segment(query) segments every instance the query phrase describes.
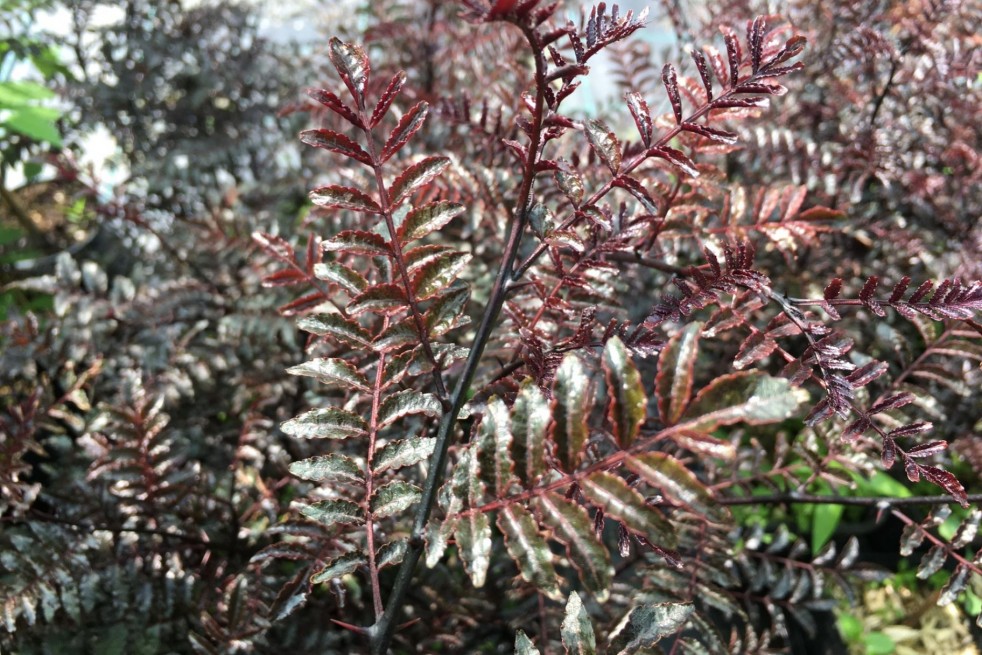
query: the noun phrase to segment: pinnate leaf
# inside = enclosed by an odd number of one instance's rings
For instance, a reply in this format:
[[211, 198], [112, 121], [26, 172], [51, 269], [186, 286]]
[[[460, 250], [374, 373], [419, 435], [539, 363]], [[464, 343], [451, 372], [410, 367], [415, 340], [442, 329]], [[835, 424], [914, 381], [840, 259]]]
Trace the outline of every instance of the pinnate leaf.
[[666, 146], [652, 147], [647, 151], [648, 155], [664, 159], [668, 161], [683, 172], [692, 177], [699, 177], [699, 172], [694, 162], [687, 156], [679, 150]]
[[561, 625], [561, 636], [563, 645], [569, 655], [596, 655], [596, 639], [592, 623], [577, 592], [572, 591], [567, 602], [564, 620]]
[[359, 524], [363, 522], [363, 512], [357, 504], [343, 500], [327, 500], [305, 506], [300, 509], [302, 515], [327, 526], [341, 524]]
[[694, 382], [694, 368], [697, 357], [702, 324], [697, 322], [688, 324], [671, 338], [659, 356], [655, 387], [661, 421], [667, 425], [675, 425], [681, 417], [691, 396]]
[[360, 390], [367, 391], [372, 387], [366, 377], [362, 374], [350, 363], [344, 360], [333, 358], [317, 358], [287, 369], [288, 373], [300, 376], [312, 377], [325, 384], [353, 387]]
[[456, 251], [447, 251], [419, 268], [412, 279], [412, 287], [414, 295], [420, 300], [431, 298], [447, 288], [465, 268], [472, 257], [470, 254]]
[[551, 413], [548, 400], [532, 379], [527, 378], [522, 384], [513, 406], [511, 420], [514, 456], [516, 471], [524, 486], [531, 486], [546, 470], [545, 457], [546, 439]]
[[540, 651], [535, 646], [525, 633], [525, 632], [519, 629], [516, 633], [515, 645], [514, 650], [514, 655], [540, 655]]
[[400, 285], [385, 283], [372, 286], [363, 292], [353, 297], [345, 309], [351, 316], [356, 316], [365, 312], [372, 312], [387, 315], [396, 314], [408, 305], [404, 290]]
[[404, 439], [392, 440], [376, 452], [372, 464], [376, 474], [391, 469], [397, 469], [413, 465], [427, 458], [432, 454], [435, 444], [435, 438], [415, 436]]
[[646, 416], [647, 408], [647, 400], [640, 375], [623, 343], [618, 337], [614, 336], [606, 342], [603, 354], [603, 365], [608, 389], [609, 401], [608, 415], [613, 426], [613, 430], [616, 441], [623, 448], [628, 448], [633, 442]]
[[419, 488], [402, 480], [394, 480], [376, 489], [370, 501], [370, 510], [375, 518], [381, 518], [394, 515], [403, 511], [420, 500], [421, 492]]
[[679, 90], [676, 70], [672, 64], [668, 63], [663, 66], [662, 76], [677, 124], [681, 124], [682, 120], [682, 108]]
[[363, 478], [361, 469], [355, 461], [349, 457], [339, 454], [330, 454], [323, 456], [318, 456], [291, 463], [289, 467], [290, 472], [297, 477], [310, 481], [319, 482], [328, 480], [360, 482]]
[[648, 484], [657, 489], [676, 504], [690, 508], [716, 521], [722, 520], [726, 515], [725, 510], [714, 499], [708, 487], [697, 478], [693, 472], [680, 461], [668, 454], [659, 452], [654, 452], [629, 456], [624, 461], [625, 466]]
[[593, 474], [581, 481], [581, 490], [590, 503], [603, 511], [605, 515], [619, 521], [632, 531], [639, 534], [654, 544], [670, 547], [675, 547], [676, 539], [672, 526], [660, 512], [646, 503], [644, 498], [621, 478], [608, 472], [602, 471]]
[[367, 558], [361, 551], [353, 551], [342, 555], [329, 562], [326, 566], [311, 577], [310, 582], [316, 584], [329, 581], [335, 578], [339, 578], [354, 572], [360, 567], [367, 564]]
[[315, 264], [313, 270], [315, 277], [337, 285], [350, 294], [356, 294], [365, 290], [368, 286], [368, 282], [361, 274], [338, 262], [320, 262]]
[[300, 132], [300, 140], [307, 145], [337, 153], [348, 157], [370, 166], [373, 164], [371, 156], [356, 143], [345, 135], [326, 129], [313, 129]]
[[364, 127], [363, 123], [356, 113], [335, 94], [327, 90], [310, 88], [306, 90], [307, 95], [316, 101], [327, 107], [356, 127]]
[[424, 100], [414, 106], [407, 112], [400, 119], [384, 145], [381, 155], [381, 161], [385, 162], [403, 146], [424, 124], [428, 111], [428, 105]]
[[381, 207], [368, 195], [354, 188], [340, 185], [330, 185], [316, 188], [310, 192], [310, 197], [313, 204], [329, 209], [345, 209], [374, 214], [382, 214]]
[[619, 638], [618, 643], [622, 640], [627, 642], [616, 655], [632, 655], [652, 647], [663, 638], [674, 634], [683, 628], [695, 609], [692, 603], [661, 603], [642, 605], [633, 609], [615, 630]]
[[465, 209], [463, 205], [447, 201], [436, 201], [411, 210], [398, 230], [398, 238], [404, 244], [421, 238], [444, 227], [454, 218], [463, 213]]
[[282, 424], [283, 433], [299, 438], [318, 438], [343, 439], [366, 432], [369, 427], [363, 418], [349, 411], [335, 407], [328, 407], [308, 411]]
[[413, 414], [424, 414], [430, 416], [439, 416], [442, 411], [442, 406], [434, 394], [417, 392], [412, 390], [406, 390], [387, 396], [380, 406], [377, 421], [380, 427], [387, 425], [405, 416]]
[[492, 495], [502, 497], [506, 495], [514, 478], [513, 473], [514, 463], [511, 456], [512, 437], [508, 412], [506, 405], [500, 398], [494, 396], [489, 400], [478, 431], [477, 441], [481, 460], [481, 471]]
[[410, 166], [394, 180], [390, 189], [391, 205], [396, 205], [413, 192], [429, 183], [449, 167], [451, 161], [446, 157], [435, 156], [423, 159]]
[[348, 88], [360, 109], [364, 109], [364, 96], [370, 73], [370, 65], [367, 55], [361, 47], [355, 44], [345, 43], [335, 37], [330, 40], [329, 47], [329, 56], [334, 66], [338, 72], [342, 80]]
[[373, 128], [378, 125], [388, 111], [392, 103], [405, 83], [407, 77], [405, 71], [399, 71], [393, 77], [385, 90], [380, 97], [374, 109], [371, 117], [369, 126]]
[[709, 432], [721, 425], [728, 425], [741, 422], [754, 425], [781, 421], [791, 416], [805, 395], [802, 390], [793, 388], [786, 379], [771, 377], [759, 371], [745, 371], [719, 377], [702, 389], [687, 409], [679, 426], [691, 430]]
[[598, 602], [604, 602], [609, 595], [609, 589], [614, 573], [608, 550], [594, 535], [593, 522], [583, 507], [554, 492], [547, 492], [535, 498], [533, 504], [543, 523], [551, 529], [553, 537], [565, 545], [569, 559], [578, 572], [581, 580], [586, 588], [596, 595]]
[[383, 237], [375, 233], [358, 230], [345, 230], [324, 242], [322, 247], [325, 252], [344, 252], [354, 254], [374, 256], [386, 256], [391, 252]]
[[615, 176], [621, 165], [621, 147], [615, 135], [604, 122], [598, 119], [586, 121], [585, 128], [589, 142], [595, 153]]
[[580, 463], [588, 434], [587, 420], [590, 409], [590, 383], [585, 369], [579, 358], [572, 354], [567, 354], [557, 370], [553, 387], [552, 415], [554, 419], [551, 436], [557, 450], [556, 454], [565, 471], [573, 471]]
[[357, 347], [371, 346], [371, 338], [367, 331], [355, 322], [344, 318], [339, 314], [316, 314], [303, 317], [297, 321], [299, 329], [320, 336], [331, 336], [341, 341]]
[[505, 544], [509, 554], [516, 563], [523, 578], [553, 600], [560, 598], [557, 574], [552, 563], [552, 554], [546, 541], [539, 533], [535, 522], [529, 511], [519, 504], [508, 504], [498, 512], [497, 524], [505, 538]]

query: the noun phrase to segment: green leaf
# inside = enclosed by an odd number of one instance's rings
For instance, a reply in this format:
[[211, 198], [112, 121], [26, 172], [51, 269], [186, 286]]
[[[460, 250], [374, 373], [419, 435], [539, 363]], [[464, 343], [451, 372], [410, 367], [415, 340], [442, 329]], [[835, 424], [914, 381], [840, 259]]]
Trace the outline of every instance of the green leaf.
[[843, 505], [827, 503], [814, 505], [812, 516], [811, 545], [813, 554], [817, 554], [825, 545], [834, 534], [840, 522], [844, 509]]
[[865, 635], [864, 639], [866, 646], [866, 655], [889, 655], [895, 652], [896, 648], [896, 644], [890, 636], [880, 631], [873, 631]]
[[462, 314], [470, 295], [470, 290], [466, 287], [452, 289], [434, 301], [424, 315], [424, 321], [427, 331], [431, 338], [439, 337], [448, 332], [467, 323], [470, 319]]
[[400, 480], [395, 480], [377, 488], [370, 501], [370, 509], [375, 518], [384, 518], [401, 512], [419, 501], [422, 493], [418, 487]]
[[337, 262], [320, 262], [315, 264], [313, 270], [315, 277], [337, 285], [352, 295], [360, 293], [368, 287], [368, 281], [360, 274], [348, 267]]
[[323, 456], [318, 456], [291, 463], [288, 470], [295, 476], [310, 481], [318, 482], [326, 480], [331, 480], [361, 482], [363, 478], [362, 470], [354, 460], [344, 455], [338, 454], [330, 454]]
[[387, 396], [379, 408], [377, 423], [380, 428], [410, 414], [424, 414], [430, 416], [439, 416], [442, 412], [442, 406], [439, 400], [432, 394], [425, 394], [410, 390], [406, 390]]
[[343, 439], [367, 432], [368, 425], [363, 418], [349, 411], [334, 407], [327, 407], [308, 411], [282, 424], [283, 433], [299, 438], [318, 438]]
[[603, 510], [606, 515], [621, 522], [628, 529], [641, 535], [654, 544], [675, 548], [676, 536], [671, 523], [656, 509], [648, 505], [642, 496], [619, 477], [604, 471], [593, 474], [581, 481], [581, 490], [591, 504]]
[[551, 415], [549, 404], [542, 392], [531, 378], [526, 378], [522, 384], [513, 406], [511, 420], [515, 468], [524, 486], [529, 487], [546, 471], [545, 456], [547, 432]]
[[706, 387], [702, 389], [684, 413], [679, 428], [709, 432], [722, 425], [728, 425], [740, 422], [755, 425], [781, 421], [791, 416], [804, 398], [803, 390], [792, 387], [786, 379], [771, 377], [759, 371], [744, 371], [718, 377]]
[[518, 630], [516, 633], [514, 655], [540, 655], [540, 652], [522, 630]]
[[344, 230], [322, 244], [323, 252], [344, 252], [354, 254], [373, 256], [387, 256], [392, 253], [388, 245], [381, 235], [360, 230]]
[[288, 373], [300, 376], [312, 377], [324, 384], [352, 387], [359, 390], [368, 391], [372, 388], [367, 378], [363, 375], [350, 363], [342, 359], [326, 358], [317, 358], [287, 369]]
[[588, 434], [587, 420], [589, 413], [590, 388], [589, 379], [580, 360], [574, 354], [567, 354], [557, 370], [553, 388], [552, 414], [554, 419], [551, 436], [556, 445], [558, 458], [564, 470], [568, 472], [574, 471], [581, 461]]
[[376, 566], [381, 569], [387, 566], [395, 565], [401, 563], [408, 549], [408, 542], [404, 539], [396, 539], [385, 544], [378, 549], [376, 553]]
[[568, 655], [596, 655], [596, 638], [590, 617], [586, 611], [578, 594], [572, 591], [567, 602], [565, 616], [561, 626], [561, 635], [562, 641]]
[[472, 258], [470, 254], [453, 251], [449, 251], [419, 268], [412, 280], [412, 287], [414, 295], [420, 300], [425, 300], [434, 296], [445, 290], [460, 274]]
[[30, 107], [12, 110], [2, 124], [7, 129], [24, 135], [34, 140], [49, 143], [55, 147], [61, 147], [61, 137], [55, 121], [61, 116], [59, 111], [41, 107]]
[[421, 238], [444, 227], [453, 219], [465, 211], [465, 206], [460, 204], [447, 201], [437, 201], [422, 206], [411, 211], [398, 230], [398, 237], [404, 244]]
[[610, 170], [612, 174], [616, 175], [621, 165], [621, 148], [616, 136], [602, 120], [597, 119], [588, 121], [585, 125], [585, 131], [591, 146], [600, 159]]
[[429, 183], [449, 167], [451, 161], [446, 157], [427, 157], [409, 167], [394, 180], [390, 189], [391, 205], [395, 206], [413, 192]]
[[364, 520], [361, 508], [354, 503], [343, 500], [328, 500], [301, 507], [300, 511], [304, 516], [328, 526], [339, 524], [361, 524]]
[[585, 508], [554, 492], [548, 492], [535, 498], [532, 503], [543, 523], [552, 529], [553, 537], [565, 545], [569, 559], [578, 572], [585, 587], [593, 593], [599, 602], [605, 602], [609, 595], [609, 589], [614, 572], [608, 551], [595, 535], [593, 523]]
[[656, 392], [661, 420], [667, 425], [675, 425], [683, 414], [692, 392], [695, 362], [698, 355], [698, 345], [702, 327], [701, 322], [687, 324], [683, 330], [672, 337], [661, 352], [658, 361], [658, 371], [656, 377]]
[[300, 329], [318, 336], [331, 336], [340, 341], [358, 347], [371, 347], [371, 338], [368, 332], [357, 323], [344, 318], [339, 314], [314, 314], [300, 318], [297, 324]]
[[[489, 566], [492, 541], [492, 535], [489, 518], [484, 512], [472, 511], [459, 516], [455, 528], [455, 537], [460, 555], [474, 586], [479, 588], [484, 585]], [[478, 460], [472, 448], [469, 448], [458, 464], [458, 470], [462, 467], [461, 480], [466, 486], [467, 504], [472, 508], [478, 507], [483, 499], [484, 485], [481, 479]]]
[[349, 209], [355, 211], [373, 214], [382, 214], [381, 208], [372, 197], [352, 187], [337, 185], [329, 185], [313, 189], [309, 194], [312, 204], [329, 209]]
[[612, 637], [619, 637], [627, 642], [618, 653], [618, 655], [630, 655], [653, 646], [664, 637], [674, 634], [683, 628], [694, 609], [693, 603], [662, 603], [642, 605], [633, 609], [617, 627]]
[[609, 403], [608, 415], [613, 426], [613, 433], [618, 444], [626, 449], [633, 443], [646, 417], [647, 409], [647, 400], [640, 375], [629, 355], [627, 349], [618, 337], [614, 336], [606, 343], [603, 354], [603, 365], [608, 389]]
[[726, 510], [714, 500], [709, 489], [682, 463], [670, 455], [658, 452], [633, 456], [628, 456], [624, 462], [625, 466], [650, 485], [658, 490], [676, 504], [688, 507], [718, 522], [726, 518]]
[[561, 598], [557, 574], [552, 563], [552, 554], [546, 541], [539, 533], [532, 515], [522, 505], [510, 504], [498, 511], [497, 524], [505, 538], [505, 545], [510, 555], [517, 565], [523, 579], [554, 600]]
[[329, 562], [326, 566], [311, 577], [309, 582], [316, 584], [329, 581], [335, 578], [339, 578], [352, 573], [356, 571], [359, 567], [367, 564], [367, 559], [365, 555], [359, 551], [353, 551], [342, 555]]
[[424, 437], [414, 436], [408, 438], [391, 441], [376, 452], [373, 461], [373, 469], [376, 474], [392, 469], [397, 469], [416, 464], [432, 454], [436, 440], [432, 437]]
[[512, 471], [514, 465], [510, 451], [512, 440], [507, 407], [501, 399], [495, 396], [489, 400], [478, 431], [477, 441], [481, 460], [481, 470], [492, 496], [502, 497], [506, 495], [514, 479]]
[[13, 81], [0, 82], [0, 109], [11, 109], [26, 106], [33, 105], [38, 101], [52, 99], [56, 97], [55, 93], [42, 85], [33, 82]]
[[383, 283], [372, 286], [362, 293], [353, 297], [345, 309], [351, 316], [356, 316], [367, 311], [384, 315], [391, 315], [399, 312], [408, 305], [403, 288], [396, 284]]

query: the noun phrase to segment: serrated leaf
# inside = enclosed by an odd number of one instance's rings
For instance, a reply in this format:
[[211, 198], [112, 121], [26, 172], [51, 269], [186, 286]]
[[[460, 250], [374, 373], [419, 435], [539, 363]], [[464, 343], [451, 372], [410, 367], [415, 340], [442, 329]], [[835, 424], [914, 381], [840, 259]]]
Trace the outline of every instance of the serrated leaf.
[[593, 474], [581, 481], [581, 490], [590, 503], [603, 511], [606, 516], [618, 520], [630, 530], [639, 534], [655, 545], [675, 548], [676, 538], [673, 527], [660, 512], [646, 503], [644, 498], [621, 478], [605, 471], [601, 471]]
[[411, 276], [422, 267], [450, 252], [457, 252], [452, 248], [447, 246], [432, 244], [412, 248], [404, 252], [404, 261], [407, 267], [407, 271]]
[[383, 427], [405, 416], [413, 414], [424, 414], [430, 416], [439, 416], [442, 412], [442, 406], [439, 400], [432, 394], [428, 393], [424, 394], [411, 390], [407, 390], [392, 394], [386, 397], [379, 409], [377, 421], [379, 428]]
[[355, 572], [359, 567], [367, 564], [367, 558], [361, 551], [353, 551], [342, 555], [329, 562], [326, 566], [311, 577], [309, 582], [316, 584], [329, 581], [335, 578], [339, 578]]
[[697, 322], [688, 324], [682, 330], [671, 338], [659, 356], [656, 380], [656, 392], [661, 420], [667, 425], [675, 425], [681, 417], [687, 405], [692, 392], [695, 362], [698, 356], [698, 347], [702, 324]]
[[590, 617], [586, 611], [578, 594], [572, 591], [567, 602], [564, 619], [561, 625], [561, 634], [562, 642], [569, 655], [596, 655], [596, 638]]
[[285, 434], [299, 438], [318, 438], [343, 439], [367, 432], [368, 425], [363, 418], [349, 411], [334, 407], [327, 407], [308, 411], [282, 424], [281, 428]]
[[553, 537], [565, 545], [569, 559], [578, 572], [585, 587], [597, 597], [598, 602], [604, 602], [609, 596], [609, 589], [614, 573], [608, 550], [595, 536], [593, 522], [583, 507], [554, 492], [548, 492], [535, 498], [532, 503], [544, 524], [552, 529]]
[[690, 508], [716, 521], [722, 521], [726, 515], [724, 508], [717, 503], [707, 486], [698, 479], [693, 472], [680, 461], [668, 454], [659, 452], [654, 452], [625, 457], [624, 463], [627, 468], [637, 474], [640, 478], [677, 504]]
[[371, 385], [366, 377], [361, 373], [350, 363], [344, 360], [333, 358], [317, 358], [289, 368], [287, 372], [293, 375], [311, 377], [324, 384], [355, 388], [360, 390], [367, 391], [371, 389]]
[[324, 105], [342, 117], [355, 126], [360, 128], [364, 126], [358, 115], [335, 94], [327, 90], [308, 88], [305, 93], [314, 100]]
[[416, 486], [400, 480], [394, 480], [378, 488], [373, 495], [370, 501], [370, 509], [375, 518], [382, 518], [400, 513], [419, 501], [421, 497], [421, 490]]
[[804, 397], [799, 389], [793, 388], [786, 379], [771, 377], [759, 371], [749, 371], [730, 374], [719, 377], [702, 389], [684, 413], [679, 427], [691, 430], [709, 432], [721, 425], [728, 425], [741, 422], [753, 425], [777, 422], [788, 418], [793, 414]]
[[424, 300], [432, 297], [449, 287], [470, 261], [472, 256], [467, 253], [452, 251], [443, 254], [419, 268], [412, 280], [412, 288], [415, 295], [419, 300]]
[[586, 122], [585, 131], [591, 146], [596, 154], [615, 176], [621, 165], [621, 147], [615, 135], [602, 120], [594, 119]]
[[692, 603], [663, 603], [643, 605], [634, 608], [615, 629], [615, 634], [627, 642], [617, 655], [630, 655], [652, 647], [663, 638], [674, 634], [683, 628], [695, 609]]
[[483, 513], [473, 513], [460, 517], [455, 527], [455, 541], [468, 574], [474, 586], [478, 589], [484, 585], [489, 566], [492, 542], [490, 522], [487, 515]]
[[445, 521], [431, 521], [426, 532], [426, 540], [425, 563], [428, 568], [434, 568], [441, 560], [446, 550], [450, 536], [454, 531], [456, 527], [457, 519], [448, 517]]
[[435, 444], [435, 438], [414, 436], [404, 439], [391, 441], [377, 451], [373, 460], [373, 469], [376, 474], [392, 469], [397, 469], [416, 464], [432, 454]]
[[738, 369], [744, 369], [756, 362], [770, 355], [773, 351], [777, 349], [777, 343], [764, 332], [760, 331], [755, 331], [743, 341], [737, 354], [733, 364], [734, 368]]
[[527, 378], [522, 384], [513, 406], [511, 420], [515, 465], [515, 469], [524, 486], [529, 487], [546, 471], [545, 454], [547, 433], [551, 416], [549, 403], [542, 392], [531, 378]]
[[502, 399], [495, 396], [489, 400], [478, 430], [477, 442], [481, 460], [480, 464], [482, 473], [492, 495], [500, 497], [506, 496], [514, 479], [512, 470], [514, 465], [511, 456], [512, 435], [510, 429], [508, 410]]
[[465, 206], [460, 204], [447, 201], [436, 201], [411, 210], [398, 229], [398, 237], [403, 244], [422, 238], [444, 227], [453, 219], [465, 211]]
[[516, 633], [515, 645], [514, 650], [514, 655], [540, 655], [540, 652], [522, 630], [518, 630]]
[[640, 136], [642, 144], [646, 147], [650, 146], [653, 131], [653, 127], [649, 107], [641, 94], [637, 92], [630, 92], [625, 95], [629, 110], [636, 125]]
[[362, 292], [368, 287], [368, 281], [360, 274], [348, 267], [337, 262], [320, 262], [315, 264], [313, 270], [315, 277], [337, 285], [352, 295]]
[[552, 563], [552, 554], [545, 540], [539, 533], [534, 520], [528, 510], [517, 504], [508, 504], [498, 512], [497, 524], [505, 538], [505, 544], [509, 554], [517, 565], [522, 578], [546, 595], [555, 600], [560, 598], [558, 578]]
[[339, 314], [317, 314], [303, 317], [298, 320], [298, 328], [318, 336], [331, 336], [350, 345], [361, 347], [371, 346], [371, 338], [367, 331], [355, 322], [347, 320]]
[[424, 316], [424, 322], [428, 334], [432, 337], [437, 337], [469, 321], [468, 317], [461, 315], [470, 296], [469, 288], [463, 287], [450, 290], [432, 303]]
[[918, 579], [925, 580], [941, 569], [947, 559], [948, 554], [944, 546], [940, 545], [934, 545], [921, 559], [916, 575]]
[[398, 204], [416, 190], [428, 184], [447, 169], [450, 164], [449, 158], [436, 156], [426, 158], [410, 166], [394, 180], [389, 190], [392, 207]]
[[356, 316], [365, 312], [371, 312], [386, 315], [393, 315], [403, 310], [408, 304], [403, 288], [396, 284], [383, 283], [372, 286], [351, 299], [346, 308], [347, 313], [352, 316]]
[[383, 237], [374, 233], [357, 230], [344, 230], [323, 243], [322, 247], [325, 252], [344, 252], [355, 254], [374, 256], [389, 256], [391, 252]]
[[300, 507], [301, 514], [313, 520], [328, 526], [339, 524], [361, 524], [364, 520], [361, 508], [354, 503], [342, 500], [327, 500]]
[[403, 146], [424, 124], [428, 111], [428, 104], [424, 101], [420, 101], [401, 117], [393, 131], [388, 138], [382, 150], [381, 161], [385, 162]]
[[326, 129], [313, 129], [300, 132], [300, 140], [307, 145], [344, 155], [367, 165], [371, 166], [373, 162], [370, 155], [366, 152], [354, 141], [342, 134]]
[[404, 539], [396, 539], [385, 544], [376, 551], [376, 566], [381, 569], [387, 566], [392, 566], [402, 562], [408, 549], [408, 542]]
[[683, 119], [681, 100], [678, 85], [677, 75], [675, 67], [671, 63], [666, 63], [663, 68], [662, 75], [662, 79], [666, 89], [668, 97], [670, 101], [677, 124], [681, 124]]
[[349, 457], [339, 454], [331, 454], [323, 456], [317, 456], [291, 463], [289, 467], [291, 474], [305, 480], [317, 482], [329, 480], [360, 482], [363, 480], [363, 472], [356, 462]]
[[407, 77], [405, 71], [399, 71], [394, 75], [386, 89], [379, 98], [374, 109], [368, 126], [373, 128], [379, 124], [391, 106], [392, 103], [405, 83]]
[[585, 194], [583, 183], [578, 173], [572, 170], [568, 171], [557, 169], [554, 174], [559, 188], [574, 206], [579, 206]]
[[552, 415], [554, 420], [552, 426], [551, 437], [556, 446], [556, 455], [564, 470], [571, 472], [578, 466], [582, 458], [588, 434], [587, 420], [590, 408], [589, 404], [590, 386], [586, 371], [578, 357], [572, 354], [567, 354], [557, 370], [553, 387]]
[[652, 147], [647, 151], [648, 155], [664, 159], [668, 161], [683, 172], [692, 177], [699, 177], [699, 172], [694, 163], [687, 155], [676, 149], [666, 146]]
[[368, 58], [364, 50], [358, 45], [343, 42], [335, 36], [329, 43], [329, 56], [339, 75], [355, 99], [360, 109], [364, 108], [364, 96], [371, 69]]
[[313, 189], [309, 195], [313, 204], [329, 209], [345, 209], [374, 214], [382, 214], [381, 207], [368, 195], [354, 188], [338, 185], [329, 185]]
[[628, 448], [634, 441], [646, 417], [647, 409], [647, 400], [640, 375], [623, 343], [618, 337], [614, 336], [607, 341], [603, 353], [603, 366], [607, 384], [609, 400], [608, 416], [611, 422], [615, 439], [621, 448]]

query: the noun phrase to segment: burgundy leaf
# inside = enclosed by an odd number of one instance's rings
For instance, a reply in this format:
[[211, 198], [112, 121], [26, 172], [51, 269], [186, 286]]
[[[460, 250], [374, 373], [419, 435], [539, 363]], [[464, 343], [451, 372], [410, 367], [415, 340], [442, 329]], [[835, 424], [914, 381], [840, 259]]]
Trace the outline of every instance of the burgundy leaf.
[[316, 101], [327, 107], [342, 117], [355, 126], [360, 128], [364, 128], [364, 124], [355, 112], [337, 96], [333, 93], [327, 90], [310, 88], [306, 90], [307, 95]]
[[415, 191], [429, 183], [449, 167], [450, 161], [447, 157], [428, 157], [414, 164], [408, 168], [394, 180], [390, 188], [391, 204], [396, 205]]
[[300, 140], [307, 145], [327, 150], [347, 156], [365, 164], [371, 166], [373, 162], [370, 155], [366, 152], [355, 142], [342, 134], [326, 129], [314, 129], [300, 132]]
[[682, 152], [673, 148], [666, 146], [650, 148], [647, 152], [648, 155], [665, 159], [687, 174], [692, 177], [699, 177], [699, 172], [694, 163]]
[[325, 252], [343, 252], [373, 256], [380, 255], [389, 255], [390, 251], [385, 239], [376, 233], [354, 230], [345, 230], [323, 243], [322, 247]]
[[646, 147], [650, 147], [653, 130], [651, 117], [649, 108], [646, 102], [640, 94], [636, 92], [630, 92], [625, 95], [628, 107], [636, 125], [643, 145]]
[[905, 293], [911, 280], [910, 276], [903, 276], [894, 288], [888, 301], [890, 303], [895, 303], [901, 299]]
[[956, 477], [950, 472], [940, 468], [932, 466], [920, 466], [920, 473], [928, 480], [943, 489], [960, 503], [964, 507], [968, 507], [969, 505], [966, 493], [963, 487]]
[[872, 406], [869, 411], [870, 415], [884, 412], [904, 406], [914, 401], [914, 396], [909, 393], [905, 392], [890, 396]]
[[892, 439], [887, 438], [883, 440], [883, 448], [881, 458], [881, 463], [886, 469], [890, 469], [894, 465], [896, 457], [896, 442]]
[[760, 69], [763, 47], [764, 34], [766, 23], [764, 16], [756, 16], [748, 31], [748, 44], [751, 52], [752, 70], [755, 74]]
[[857, 369], [848, 375], [847, 379], [854, 388], [859, 388], [865, 386], [885, 373], [889, 368], [887, 363], [874, 360]]
[[689, 52], [693, 59], [701, 79], [706, 90], [707, 97], [707, 101], [712, 101], [713, 97], [713, 93], [712, 80], [708, 65], [705, 57], [701, 51], [695, 48], [690, 48]]
[[316, 205], [329, 209], [349, 209], [362, 212], [377, 214], [382, 214], [382, 209], [371, 197], [355, 188], [337, 185], [330, 185], [316, 188], [310, 193], [311, 201]]
[[929, 280], [925, 280], [914, 292], [909, 300], [909, 303], [914, 304], [918, 303], [930, 290], [933, 286], [933, 282]]
[[917, 445], [909, 449], [907, 453], [909, 457], [921, 458], [925, 458], [944, 451], [948, 445], [946, 441], [940, 440]]
[[386, 161], [406, 144], [411, 137], [422, 127], [428, 112], [428, 104], [424, 101], [420, 101], [405, 114], [400, 119], [385, 143], [380, 157], [382, 162]]
[[329, 56], [340, 77], [351, 93], [359, 109], [364, 109], [364, 94], [370, 74], [370, 65], [366, 54], [360, 46], [343, 42], [335, 37], [330, 40], [329, 47]]
[[262, 279], [262, 286], [266, 287], [289, 286], [305, 280], [306, 278], [303, 272], [295, 269], [283, 269], [267, 276]]
[[675, 68], [670, 63], [664, 65], [662, 73], [662, 79], [665, 85], [668, 95], [678, 125], [682, 122], [682, 111], [681, 100], [678, 85], [677, 74]]
[[724, 34], [724, 39], [727, 52], [729, 68], [729, 84], [731, 88], [736, 85], [739, 79], [739, 74], [740, 62], [742, 58], [742, 53], [740, 48], [739, 41], [735, 34], [727, 28], [721, 28]]
[[769, 101], [767, 97], [759, 96], [753, 96], [746, 98], [721, 98], [713, 101], [713, 107], [717, 109], [732, 108], [743, 108], [758, 107], [765, 108], [769, 106]]
[[931, 430], [933, 426], [932, 422], [918, 421], [890, 431], [887, 436], [893, 438], [897, 438], [909, 436]]
[[313, 292], [281, 306], [277, 310], [282, 316], [294, 316], [310, 310], [324, 302], [326, 298], [325, 294], [319, 292]]
[[739, 138], [736, 133], [699, 124], [687, 122], [683, 122], [681, 126], [683, 130], [703, 136], [717, 142], [729, 145], [735, 144]]
[[403, 86], [407, 78], [405, 71], [400, 71], [395, 74], [387, 87], [380, 97], [373, 111], [370, 121], [369, 127], [373, 128], [379, 124], [386, 114], [395, 98]]

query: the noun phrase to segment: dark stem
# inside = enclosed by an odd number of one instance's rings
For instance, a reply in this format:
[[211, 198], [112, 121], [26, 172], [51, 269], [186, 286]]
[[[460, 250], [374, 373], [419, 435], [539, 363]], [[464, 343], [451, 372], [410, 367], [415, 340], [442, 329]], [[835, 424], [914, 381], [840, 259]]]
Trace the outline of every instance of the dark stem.
[[384, 655], [388, 650], [405, 595], [411, 582], [416, 565], [422, 553], [424, 531], [434, 504], [439, 485], [443, 478], [457, 417], [464, 403], [486, 346], [491, 336], [504, 301], [526, 223], [541, 141], [545, 100], [544, 96], [546, 64], [533, 27], [518, 25], [528, 41], [534, 56], [536, 97], [532, 131], [520, 189], [508, 230], [507, 239], [500, 266], [484, 313], [463, 371], [453, 391], [449, 408], [444, 412], [438, 429], [434, 451], [431, 457], [421, 500], [418, 507], [409, 544], [382, 616], [368, 630], [373, 655]]

